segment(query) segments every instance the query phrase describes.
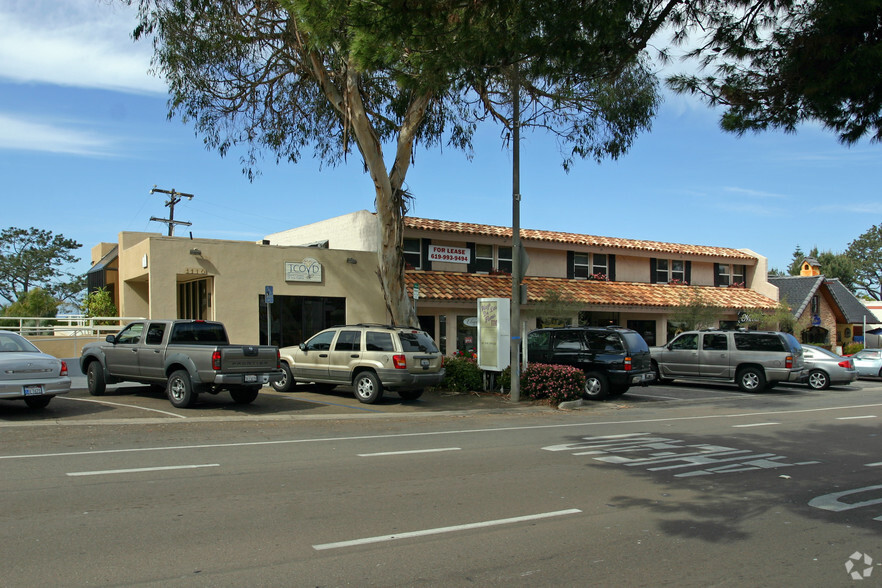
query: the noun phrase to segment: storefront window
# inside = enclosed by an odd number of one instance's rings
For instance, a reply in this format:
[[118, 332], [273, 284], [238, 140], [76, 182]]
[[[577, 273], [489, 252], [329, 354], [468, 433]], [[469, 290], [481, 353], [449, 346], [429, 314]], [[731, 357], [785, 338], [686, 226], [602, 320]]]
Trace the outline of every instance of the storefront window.
[[627, 320], [627, 328], [631, 329], [639, 333], [649, 346], [656, 346], [656, 320]]
[[323, 329], [336, 325], [346, 324], [346, 299], [334, 297], [275, 296], [271, 306], [272, 336], [269, 343], [267, 343], [267, 316], [265, 298], [262, 294], [259, 299], [260, 343], [274, 345], [281, 347], [297, 345]]
[[581, 326], [600, 326], [604, 327], [609, 326], [621, 326], [619, 313], [613, 312], [580, 311], [578, 317], [578, 324]]
[[457, 350], [469, 355], [476, 353], [477, 345], [477, 317], [473, 316], [460, 316], [457, 316]]

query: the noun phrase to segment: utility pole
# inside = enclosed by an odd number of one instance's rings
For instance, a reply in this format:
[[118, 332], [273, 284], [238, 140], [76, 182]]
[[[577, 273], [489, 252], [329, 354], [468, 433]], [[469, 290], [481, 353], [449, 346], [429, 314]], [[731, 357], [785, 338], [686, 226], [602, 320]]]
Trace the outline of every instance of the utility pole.
[[522, 254], [520, 236], [520, 186], [519, 167], [520, 151], [519, 147], [520, 131], [519, 73], [517, 64], [514, 69], [512, 93], [513, 114], [512, 119], [512, 162], [513, 166], [512, 185], [512, 300], [510, 313], [511, 345], [510, 353], [511, 377], [511, 387], [510, 398], [511, 402], [520, 402], [520, 367], [521, 329], [521, 284], [523, 280], [522, 263]]
[[177, 203], [181, 201], [181, 198], [193, 199], [194, 195], [175, 191], [174, 189], [170, 190], [159, 189], [155, 186], [150, 190], [150, 194], [159, 193], [167, 194], [169, 197], [165, 204], [170, 210], [168, 219], [164, 219], [151, 216], [150, 221], [162, 222], [168, 224], [168, 236], [173, 236], [175, 225], [180, 225], [191, 226], [190, 222], [174, 220], [174, 208]]

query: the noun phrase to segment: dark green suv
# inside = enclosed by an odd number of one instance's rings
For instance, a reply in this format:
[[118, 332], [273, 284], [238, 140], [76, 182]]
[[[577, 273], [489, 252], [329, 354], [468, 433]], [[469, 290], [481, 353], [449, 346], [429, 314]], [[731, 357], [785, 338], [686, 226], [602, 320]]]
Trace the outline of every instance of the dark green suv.
[[592, 399], [600, 399], [623, 394], [634, 384], [645, 385], [653, 380], [649, 347], [640, 334], [635, 331], [619, 327], [559, 327], [539, 329], [529, 332], [527, 361], [537, 363], [571, 365], [585, 372], [586, 378], [584, 397]]

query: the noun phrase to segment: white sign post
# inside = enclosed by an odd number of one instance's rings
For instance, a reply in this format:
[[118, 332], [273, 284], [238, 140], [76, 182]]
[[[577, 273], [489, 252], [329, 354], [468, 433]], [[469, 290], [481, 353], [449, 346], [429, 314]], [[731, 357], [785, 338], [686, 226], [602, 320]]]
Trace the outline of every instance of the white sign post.
[[510, 331], [510, 298], [479, 298], [477, 302], [478, 306], [478, 334], [477, 359], [479, 368], [488, 371], [501, 372], [510, 365], [511, 346]]

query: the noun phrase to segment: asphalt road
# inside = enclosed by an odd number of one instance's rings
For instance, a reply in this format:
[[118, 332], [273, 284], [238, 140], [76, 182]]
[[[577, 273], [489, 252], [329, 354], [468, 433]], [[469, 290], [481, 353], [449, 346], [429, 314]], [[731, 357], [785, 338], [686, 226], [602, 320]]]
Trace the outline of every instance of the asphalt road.
[[727, 386], [670, 385], [636, 390], [621, 399], [567, 411], [508, 403], [496, 397], [427, 395], [417, 403], [403, 403], [392, 395], [373, 412], [364, 412], [344, 389], [330, 396], [304, 390], [293, 395], [262, 394], [253, 405], [240, 407], [220, 395], [197, 408], [178, 412], [162, 397], [141, 386], [96, 399], [81, 390], [55, 400], [41, 418], [12, 403], [0, 404], [0, 532], [4, 554], [3, 586], [65, 585], [70, 586], [419, 586], [586, 585], [609, 586], [882, 585], [882, 382], [861, 382], [819, 393], [803, 387], [780, 387], [764, 395], [749, 395]]

